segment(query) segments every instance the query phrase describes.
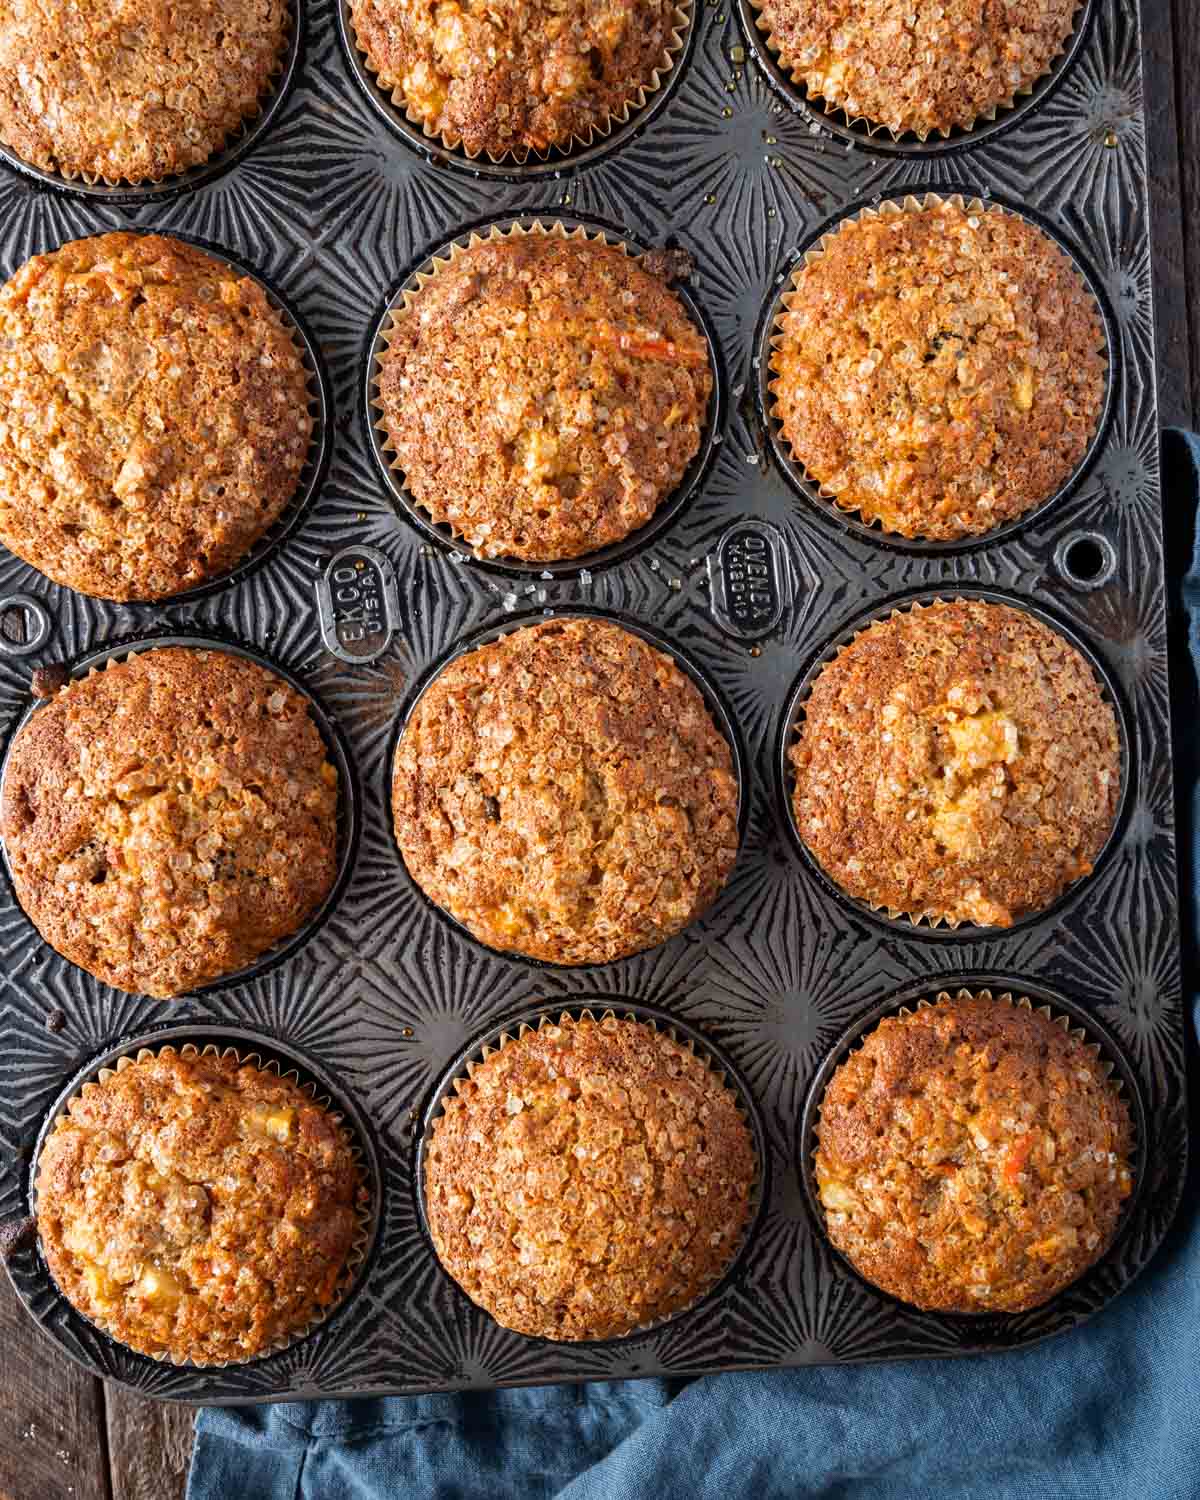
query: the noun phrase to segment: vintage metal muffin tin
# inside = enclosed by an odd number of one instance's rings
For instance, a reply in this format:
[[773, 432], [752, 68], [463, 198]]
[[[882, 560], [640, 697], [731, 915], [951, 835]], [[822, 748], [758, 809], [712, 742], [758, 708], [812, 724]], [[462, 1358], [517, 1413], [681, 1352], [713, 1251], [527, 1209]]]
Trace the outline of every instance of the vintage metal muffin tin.
[[[59, 959], [37, 937], [5, 882], [1, 891], [0, 1218], [28, 1212], [32, 1149], [47, 1112], [79, 1072], [165, 1028], [208, 1041], [230, 1027], [239, 1044], [305, 1067], [356, 1110], [380, 1186], [378, 1235], [360, 1284], [338, 1315], [284, 1352], [225, 1369], [174, 1368], [124, 1351], [77, 1316], [55, 1290], [34, 1245], [17, 1250], [8, 1265], [18, 1292], [55, 1344], [93, 1371], [157, 1396], [211, 1404], [958, 1354], [1018, 1346], [1073, 1327], [1118, 1294], [1151, 1258], [1177, 1206], [1187, 1153], [1144, 124], [1136, 0], [1090, 0], [1078, 42], [1030, 101], [980, 132], [912, 150], [822, 120], [763, 64], [731, 5], [699, 4], [685, 60], [646, 116], [598, 150], [502, 176], [401, 138], [348, 62], [336, 0], [302, 0], [305, 49], [272, 118], [236, 163], [204, 185], [129, 197], [58, 190], [0, 165], [0, 271], [74, 236], [129, 226], [191, 235], [251, 266], [304, 321], [329, 380], [330, 468], [304, 512], [248, 574], [184, 602], [118, 607], [79, 597], [0, 555], [0, 723], [6, 738], [29, 708], [30, 670], [163, 636], [197, 635], [261, 653], [293, 674], [323, 707], [328, 738], [346, 743], [349, 875], [327, 918], [288, 951], [203, 994], [166, 1004], [113, 992]], [[553, 612], [607, 612], [678, 647], [732, 718], [746, 756], [742, 855], [727, 889], [704, 920], [660, 949], [598, 969], [543, 967], [487, 951], [426, 902], [405, 874], [391, 835], [388, 764], [398, 725], [434, 664], [474, 638]], [[374, 335], [396, 288], [436, 249], [475, 225], [524, 217], [586, 222], [634, 245], [680, 245], [696, 258], [688, 292], [719, 352], [712, 460], [670, 522], [610, 557], [541, 571], [481, 564], [417, 526], [383, 481], [364, 398]], [[932, 191], [989, 197], [1026, 210], [1059, 237], [1090, 277], [1103, 304], [1112, 360], [1108, 419], [1089, 466], [1073, 488], [999, 537], [940, 547], [883, 541], [801, 489], [782, 467], [761, 400], [763, 322], [798, 254], [830, 223], [892, 196]], [[738, 1071], [766, 1147], [761, 1214], [737, 1267], [711, 1298], [662, 1326], [617, 1342], [571, 1346], [532, 1341], [497, 1327], [440, 1272], [421, 1225], [414, 1179], [420, 1133], [441, 1079], [489, 1033], [533, 1010], [604, 1002], [650, 1009], [715, 1042]], [[830, 888], [793, 843], [780, 753], [810, 667], [866, 617], [914, 596], [948, 596], [962, 587], [1030, 604], [1070, 633], [1096, 662], [1122, 724], [1127, 785], [1118, 826], [1096, 872], [1046, 914], [1007, 931], [916, 928], [861, 909]], [[827, 1245], [809, 1196], [805, 1102], [831, 1055], [898, 999], [986, 983], [1068, 1009], [1102, 1035], [1135, 1099], [1146, 1171], [1118, 1242], [1097, 1268], [1042, 1309], [1018, 1316], [932, 1317], [902, 1307], [863, 1284]]]

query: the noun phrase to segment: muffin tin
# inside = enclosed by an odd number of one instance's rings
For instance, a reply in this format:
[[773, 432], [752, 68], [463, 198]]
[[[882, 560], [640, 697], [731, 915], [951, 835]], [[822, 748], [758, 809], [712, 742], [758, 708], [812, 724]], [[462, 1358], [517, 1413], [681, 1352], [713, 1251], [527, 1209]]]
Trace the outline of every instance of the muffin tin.
[[[191, 236], [252, 268], [304, 322], [328, 377], [329, 468], [289, 529], [231, 581], [184, 600], [117, 607], [60, 589], [6, 553], [0, 556], [0, 722], [6, 741], [29, 708], [30, 671], [175, 637], [202, 637], [259, 655], [305, 688], [345, 755], [347, 877], [325, 918], [244, 975], [175, 1003], [128, 996], [102, 986], [45, 947], [5, 886], [0, 891], [4, 1088], [0, 1106], [0, 1219], [25, 1215], [38, 1130], [81, 1071], [154, 1040], [222, 1042], [304, 1064], [354, 1117], [373, 1163], [379, 1227], [358, 1284], [337, 1314], [287, 1350], [225, 1369], [174, 1368], [123, 1350], [69, 1309], [28, 1243], [8, 1260], [16, 1289], [54, 1344], [94, 1372], [158, 1397], [212, 1403], [410, 1392], [968, 1353], [1016, 1347], [1071, 1328], [1115, 1297], [1152, 1257], [1180, 1198], [1187, 1150], [1145, 147], [1136, 0], [1090, 0], [1076, 41], [1045, 86], [989, 127], [910, 150], [819, 117], [760, 61], [760, 35], [722, 4], [698, 3], [687, 53], [648, 109], [591, 151], [500, 173], [402, 139], [348, 62], [336, 0], [300, 0], [305, 49], [277, 110], [237, 163], [210, 180], [130, 194], [85, 194], [0, 167], [0, 271], [78, 235], [132, 226]], [[728, 886], [704, 920], [661, 948], [600, 968], [543, 967], [481, 948], [420, 896], [404, 870], [390, 830], [390, 756], [398, 727], [432, 668], [466, 643], [544, 616], [594, 611], [644, 630], [692, 664], [744, 748], [742, 854]], [[1109, 412], [1088, 468], [1074, 487], [997, 536], [950, 547], [884, 540], [799, 492], [782, 465], [761, 402], [762, 330], [783, 279], [823, 227], [888, 198], [932, 191], [1016, 203], [1070, 247], [1104, 306], [1111, 352]], [[366, 395], [380, 315], [412, 268], [475, 225], [523, 218], [583, 223], [635, 245], [685, 248], [697, 267], [685, 289], [718, 352], [711, 460], [679, 507], [616, 554], [538, 570], [480, 563], [416, 523], [382, 479]], [[764, 1151], [762, 1209], [737, 1265], [712, 1296], [661, 1326], [606, 1344], [562, 1345], [527, 1339], [496, 1326], [440, 1270], [420, 1221], [416, 1175], [421, 1133], [442, 1081], [489, 1035], [529, 1014], [602, 1002], [618, 1011], [642, 1008], [717, 1045], [751, 1104]], [[1050, 911], [1007, 930], [914, 928], [875, 917], [830, 889], [794, 844], [779, 761], [799, 685], [828, 647], [863, 620], [911, 597], [962, 590], [992, 593], [1043, 612], [1085, 649], [1119, 707], [1128, 777], [1120, 819], [1099, 868]], [[1097, 1267], [1043, 1308], [1016, 1316], [925, 1316], [862, 1284], [829, 1247], [808, 1190], [807, 1102], [841, 1048], [886, 1008], [923, 994], [982, 985], [1045, 999], [1102, 1037], [1137, 1100], [1144, 1171], [1122, 1235]]]

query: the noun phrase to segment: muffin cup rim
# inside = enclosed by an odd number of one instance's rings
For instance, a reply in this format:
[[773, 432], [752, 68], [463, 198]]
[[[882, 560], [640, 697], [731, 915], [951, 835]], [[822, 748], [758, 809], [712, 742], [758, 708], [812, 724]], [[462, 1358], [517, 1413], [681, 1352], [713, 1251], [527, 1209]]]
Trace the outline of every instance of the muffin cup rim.
[[[880, 547], [916, 555], [946, 556], [982, 550], [1011, 540], [1025, 530], [1046, 521], [1050, 513], [1076, 497], [1107, 444], [1116, 414], [1117, 394], [1124, 358], [1118, 324], [1106, 294], [1091, 265], [1078, 248], [1035, 209], [1014, 203], [1007, 195], [989, 192], [986, 198], [964, 186], [953, 192], [918, 184], [902, 184], [887, 191], [879, 201], [848, 212], [843, 208], [819, 224], [776, 272], [763, 305], [753, 342], [757, 409], [769, 445], [785, 481], [828, 523]], [[811, 475], [786, 438], [778, 411], [776, 357], [783, 338], [781, 324], [801, 273], [824, 254], [827, 245], [841, 230], [861, 222], [911, 212], [932, 212], [947, 204], [967, 211], [1008, 213], [1042, 234], [1067, 260], [1092, 303], [1103, 336], [1104, 384], [1098, 414], [1082, 455], [1060, 484], [1043, 500], [988, 530], [945, 539], [908, 535], [885, 528], [879, 520], [868, 521], [856, 505], [843, 505], [835, 492]]]
[[672, 0], [671, 30], [658, 65], [651, 72], [649, 83], [638, 85], [617, 111], [609, 115], [603, 125], [589, 126], [587, 138], [572, 135], [567, 145], [547, 147], [544, 152], [519, 147], [496, 154], [485, 151], [470, 153], [462, 144], [432, 129], [407, 105], [400, 85], [386, 85], [358, 36], [351, 0], [336, 0], [337, 28], [350, 70], [357, 84], [384, 122], [421, 156], [480, 178], [516, 182], [562, 177], [598, 160], [647, 127], [670, 98], [691, 56], [703, 0]]
[[[715, 728], [730, 747], [734, 776], [738, 786], [737, 847], [734, 863], [713, 903], [688, 924], [687, 931], [709, 915], [730, 886], [744, 850], [753, 789], [750, 759], [736, 718], [712, 675], [670, 637], [644, 622], [609, 608], [572, 603], [531, 611], [515, 612], [500, 621], [491, 621], [455, 641], [412, 679], [387, 738], [383, 761], [381, 790], [390, 844], [402, 879], [430, 913], [447, 925], [457, 938], [483, 955], [525, 968], [564, 975], [583, 973], [627, 963], [682, 936], [681, 932], [621, 958], [590, 964], [561, 963], [509, 950], [491, 948], [426, 893], [409, 870], [396, 835], [392, 797], [394, 766], [399, 743], [412, 716], [428, 688], [457, 659], [519, 630], [554, 621], [564, 622], [575, 618], [604, 620], [641, 638], [648, 646], [668, 656], [699, 691]], [[2, 786], [2, 765], [0, 761], [0, 790]]]
[[[843, 909], [868, 918], [890, 934], [944, 942], [968, 942], [1005, 937], [1057, 916], [1091, 884], [1121, 843], [1131, 799], [1130, 790], [1138, 776], [1137, 742], [1128, 705], [1114, 675], [1088, 639], [1070, 622], [1040, 602], [992, 585], [954, 583], [946, 587], [926, 586], [889, 595], [855, 612], [812, 656], [786, 696], [775, 739], [776, 790], [791, 845], [805, 866]], [[845, 891], [825, 869], [804, 840], [797, 825], [792, 796], [796, 776], [789, 760], [809, 695], [825, 668], [874, 625], [937, 603], [951, 603], [961, 599], [1005, 606], [1029, 615], [1066, 641], [1091, 669], [1116, 721], [1120, 758], [1120, 783], [1109, 829], [1089, 872], [1073, 880], [1045, 908], [1016, 917], [1008, 927], [998, 927], [911, 914], [874, 905]]]
[[447, 1102], [457, 1096], [457, 1083], [468, 1080], [483, 1061], [524, 1036], [561, 1023], [564, 1016], [576, 1022], [586, 1017], [599, 1025], [610, 1015], [619, 1020], [633, 1020], [667, 1036], [700, 1058], [731, 1094], [750, 1135], [757, 1170], [749, 1192], [746, 1220], [736, 1246], [717, 1279], [686, 1306], [617, 1335], [580, 1339], [561, 1339], [506, 1330], [530, 1344], [593, 1349], [616, 1348], [658, 1332], [723, 1295], [743, 1271], [750, 1246], [758, 1234], [770, 1196], [771, 1174], [768, 1138], [754, 1091], [723, 1047], [703, 1034], [697, 1025], [655, 1005], [616, 994], [583, 992], [562, 995], [539, 1005], [524, 1005], [513, 1015], [476, 1034], [439, 1073], [421, 1106], [412, 1151], [412, 1184], [417, 1216], [428, 1254], [454, 1292], [498, 1327], [507, 1328], [468, 1294], [441, 1261], [434, 1245], [428, 1218], [425, 1188], [428, 1146]]
[[[362, 795], [355, 764], [346, 736], [317, 693], [289, 666], [285, 666], [231, 632], [220, 636], [215, 625], [189, 630], [186, 625], [169, 622], [156, 631], [134, 632], [95, 645], [69, 663], [63, 663], [69, 679], [78, 681], [116, 661], [150, 650], [178, 647], [223, 652], [246, 659], [279, 677], [305, 700], [330, 762], [338, 773], [338, 798], [336, 820], [336, 873], [330, 892], [298, 929], [278, 941], [248, 965], [170, 998], [143, 997], [152, 1005], [166, 1006], [216, 993], [259, 978], [295, 956], [324, 925], [338, 905], [352, 877], [361, 833]], [[14, 907], [34, 932], [40, 944], [102, 989], [115, 988], [65, 957], [46, 940], [18, 900], [5, 841], [0, 836], [0, 875], [8, 884]], [[51, 699], [31, 698], [0, 741], [0, 803], [12, 751], [22, 730]]]
[[463, 253], [482, 245], [535, 234], [590, 244], [603, 243], [638, 262], [655, 248], [596, 217], [533, 210], [525, 212], [487, 217], [464, 226], [455, 235], [423, 253], [388, 290], [380, 312], [368, 330], [361, 402], [368, 449], [394, 504], [419, 533], [441, 549], [446, 547], [485, 572], [519, 580], [559, 580], [602, 571], [629, 560], [661, 539], [693, 503], [712, 470], [723, 435], [728, 401], [726, 374], [715, 329], [685, 277], [667, 286], [706, 345], [711, 388], [705, 408], [697, 450], [676, 486], [661, 498], [645, 524], [592, 552], [561, 559], [524, 559], [506, 554], [482, 558], [448, 522], [438, 522], [411, 491], [384, 426], [379, 388], [382, 364], [401, 314], [408, 315], [425, 288]]
[[783, 60], [781, 48], [762, 12], [763, 0], [736, 0], [741, 26], [771, 87], [797, 112], [803, 114], [841, 140], [892, 156], [918, 160], [958, 152], [993, 139], [1020, 123], [1044, 103], [1071, 70], [1085, 44], [1096, 8], [1094, 0], [1074, 0], [1071, 30], [1040, 74], [1016, 88], [1004, 99], [974, 116], [969, 125], [951, 125], [947, 130], [939, 127], [923, 136], [912, 128], [901, 132], [824, 100], [823, 96], [810, 93], [802, 76]]
[[278, 119], [295, 83], [306, 40], [306, 0], [287, 0], [288, 23], [282, 44], [257, 99], [254, 111], [242, 117], [207, 159], [163, 178], [109, 179], [79, 172], [51, 171], [27, 160], [6, 142], [0, 141], [0, 158], [15, 171], [62, 194], [79, 196], [95, 203], [130, 206], [166, 202], [193, 191], [219, 178], [250, 154]]
[[[1110, 1027], [1079, 1004], [1039, 980], [1028, 982], [1005, 973], [966, 971], [924, 981], [914, 980], [875, 1002], [828, 1047], [807, 1087], [796, 1125], [796, 1155], [808, 1212], [819, 1237], [840, 1268], [874, 1296], [914, 1317], [948, 1319], [955, 1325], [970, 1327], [981, 1319], [1016, 1320], [1036, 1314], [1070, 1292], [1114, 1255], [1133, 1224], [1149, 1172], [1149, 1111], [1137, 1070], [1128, 1059], [1126, 1048]], [[1129, 1162], [1133, 1185], [1106, 1245], [1087, 1267], [1043, 1302], [1022, 1311], [981, 1308], [974, 1310], [921, 1309], [872, 1282], [830, 1238], [816, 1180], [815, 1163], [821, 1105], [832, 1078], [849, 1057], [859, 1051], [885, 1018], [908, 1015], [946, 1001], [986, 997], [992, 1002], [1039, 1012], [1070, 1034], [1084, 1040], [1096, 1058], [1107, 1065], [1104, 1074], [1125, 1103], [1133, 1139]]]
[[[285, 1353], [346, 1311], [363, 1287], [377, 1246], [383, 1215], [383, 1183], [378, 1153], [364, 1116], [340, 1078], [326, 1079], [327, 1068], [291, 1045], [250, 1028], [199, 1019], [190, 1022], [166, 1024], [100, 1050], [75, 1070], [42, 1116], [29, 1162], [26, 1200], [33, 1219], [38, 1220], [37, 1183], [42, 1155], [51, 1135], [68, 1116], [69, 1105], [91, 1087], [147, 1058], [167, 1055], [235, 1057], [239, 1063], [293, 1082], [331, 1119], [354, 1160], [358, 1182], [355, 1234], [339, 1276], [336, 1293], [327, 1307], [316, 1311], [301, 1327], [252, 1354], [226, 1360], [174, 1360], [166, 1353], [152, 1354], [124, 1342], [106, 1324], [80, 1309], [61, 1287], [50, 1268], [37, 1230], [36, 1263], [54, 1293], [81, 1321], [135, 1359], [203, 1373], [248, 1365]], [[248, 1043], [248, 1051], [234, 1044]]]

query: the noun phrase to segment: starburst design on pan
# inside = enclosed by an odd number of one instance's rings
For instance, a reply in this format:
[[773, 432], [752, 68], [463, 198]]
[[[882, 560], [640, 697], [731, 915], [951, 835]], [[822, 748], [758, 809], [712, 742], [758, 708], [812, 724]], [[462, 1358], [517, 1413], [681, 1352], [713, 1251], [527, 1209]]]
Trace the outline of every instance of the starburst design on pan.
[[590, 1007], [599, 1014], [610, 1000], [616, 1013], [621, 1015], [620, 1000], [642, 1003], [686, 1016], [688, 995], [695, 989], [704, 966], [705, 948], [694, 927], [663, 944], [607, 965], [575, 969], [543, 969], [533, 974], [530, 1005], [545, 1003], [546, 1012], [552, 1015], [582, 998], [600, 997], [599, 1004]]
[[50, 191], [35, 189], [14, 170], [0, 163], [0, 224], [5, 229], [0, 247], [0, 280], [7, 279], [31, 256], [53, 250], [70, 240], [123, 227], [123, 219], [118, 209]]

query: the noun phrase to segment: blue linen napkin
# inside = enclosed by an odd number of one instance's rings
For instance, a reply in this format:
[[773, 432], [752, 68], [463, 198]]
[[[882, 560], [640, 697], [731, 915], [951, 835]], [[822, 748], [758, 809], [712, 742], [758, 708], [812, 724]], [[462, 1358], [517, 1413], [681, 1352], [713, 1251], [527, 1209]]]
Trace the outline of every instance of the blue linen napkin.
[[[187, 1500], [511, 1500], [659, 1500], [677, 1495], [692, 1500], [770, 1500], [806, 1496], [899, 1500], [921, 1494], [977, 1500], [1191, 1500], [1200, 1494], [1200, 1219], [1195, 1209], [1200, 1150], [1194, 1150], [1184, 1205], [1165, 1246], [1135, 1286], [1084, 1327], [1033, 1349], [972, 1359], [724, 1375], [681, 1384], [651, 1381], [204, 1411], [199, 1415]], [[1169, 558], [1191, 570], [1173, 580], [1174, 609], [1186, 609], [1190, 655], [1200, 675], [1200, 546], [1192, 536], [1200, 487], [1200, 439], [1170, 432], [1164, 443]], [[1179, 786], [1191, 789], [1181, 808], [1180, 850], [1191, 849], [1191, 932], [1200, 934], [1200, 757], [1195, 684], [1181, 671], [1174, 681]], [[1192, 1119], [1200, 1125], [1195, 1046], [1191, 1055]], [[1200, 997], [1194, 997], [1193, 1025], [1200, 1026]]]

